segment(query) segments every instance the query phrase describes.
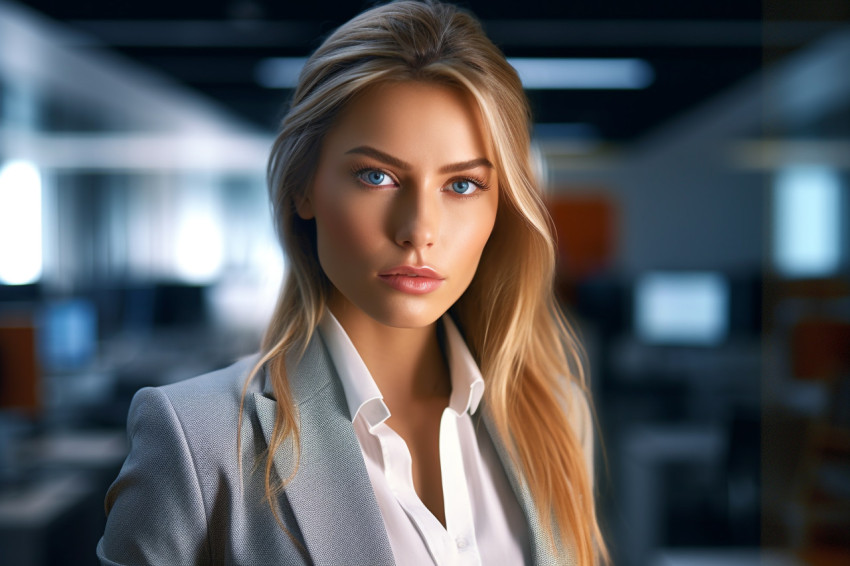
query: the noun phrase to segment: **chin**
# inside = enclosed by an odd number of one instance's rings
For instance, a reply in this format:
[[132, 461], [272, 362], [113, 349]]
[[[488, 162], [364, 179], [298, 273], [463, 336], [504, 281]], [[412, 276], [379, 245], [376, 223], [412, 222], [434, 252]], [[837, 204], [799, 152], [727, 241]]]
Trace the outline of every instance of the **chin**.
[[448, 309], [433, 305], [390, 304], [378, 309], [369, 314], [376, 320], [384, 325], [396, 328], [423, 328], [431, 325], [441, 318]]

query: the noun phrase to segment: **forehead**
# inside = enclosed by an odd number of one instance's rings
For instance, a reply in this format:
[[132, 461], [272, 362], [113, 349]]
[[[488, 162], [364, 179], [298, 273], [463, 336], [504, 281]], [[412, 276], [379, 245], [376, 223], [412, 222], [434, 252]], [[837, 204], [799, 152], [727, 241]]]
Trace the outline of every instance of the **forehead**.
[[455, 161], [492, 156], [491, 144], [478, 106], [471, 94], [457, 87], [430, 82], [407, 81], [403, 82], [386, 82], [371, 86], [351, 100], [338, 115], [322, 146], [329, 150], [347, 151], [346, 146], [370, 145], [407, 161], [425, 161], [429, 158]]

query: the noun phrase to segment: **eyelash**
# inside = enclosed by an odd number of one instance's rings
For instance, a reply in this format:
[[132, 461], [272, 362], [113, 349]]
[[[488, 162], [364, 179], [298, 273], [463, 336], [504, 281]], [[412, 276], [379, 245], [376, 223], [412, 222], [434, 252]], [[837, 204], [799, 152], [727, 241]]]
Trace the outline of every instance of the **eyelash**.
[[[474, 193], [466, 195], [455, 193], [458, 198], [473, 198], [479, 196], [479, 193], [490, 189], [490, 185], [483, 179], [479, 177], [471, 175], [465, 175], [459, 177], [453, 178], [448, 181], [446, 185], [450, 185], [455, 182], [462, 181], [468, 182], [474, 185], [478, 188]], [[376, 171], [388, 176], [394, 183], [399, 184], [393, 175], [378, 167], [362, 165], [356, 165], [352, 167], [352, 175], [356, 181], [365, 186], [370, 188], [376, 186], [364, 182], [361, 176], [367, 172]]]

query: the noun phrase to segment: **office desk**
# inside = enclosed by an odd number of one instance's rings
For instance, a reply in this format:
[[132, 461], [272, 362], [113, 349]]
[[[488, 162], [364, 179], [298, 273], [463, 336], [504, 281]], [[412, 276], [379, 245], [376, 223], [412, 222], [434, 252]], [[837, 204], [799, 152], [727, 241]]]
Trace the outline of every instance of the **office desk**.
[[95, 564], [95, 545], [103, 531], [105, 520], [103, 501], [107, 487], [114, 478], [128, 451], [124, 431], [92, 432], [64, 431], [21, 441], [15, 451], [27, 475], [19, 484], [0, 487], [0, 566], [71, 566]]
[[[64, 472], [23, 486], [8, 487], [0, 493], [0, 563], [4, 566], [40, 566], [89, 564], [94, 562], [94, 547], [87, 548], [99, 523], [97, 514], [99, 502], [98, 490], [84, 473]], [[91, 557], [90, 561], [85, 561], [87, 556]]]

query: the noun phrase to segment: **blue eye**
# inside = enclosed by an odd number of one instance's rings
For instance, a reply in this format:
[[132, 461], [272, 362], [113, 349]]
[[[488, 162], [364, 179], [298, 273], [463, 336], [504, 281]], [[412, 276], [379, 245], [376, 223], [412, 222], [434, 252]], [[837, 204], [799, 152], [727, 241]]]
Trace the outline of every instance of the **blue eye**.
[[366, 175], [367, 181], [373, 184], [378, 185], [384, 180], [385, 174], [381, 172], [377, 171], [369, 171]]
[[471, 194], [477, 187], [476, 185], [468, 180], [463, 179], [451, 182], [451, 188], [455, 193], [462, 194]]
[[385, 173], [376, 169], [366, 169], [357, 173], [357, 175], [361, 181], [369, 185], [376, 186], [386, 186], [393, 183], [392, 179]]

